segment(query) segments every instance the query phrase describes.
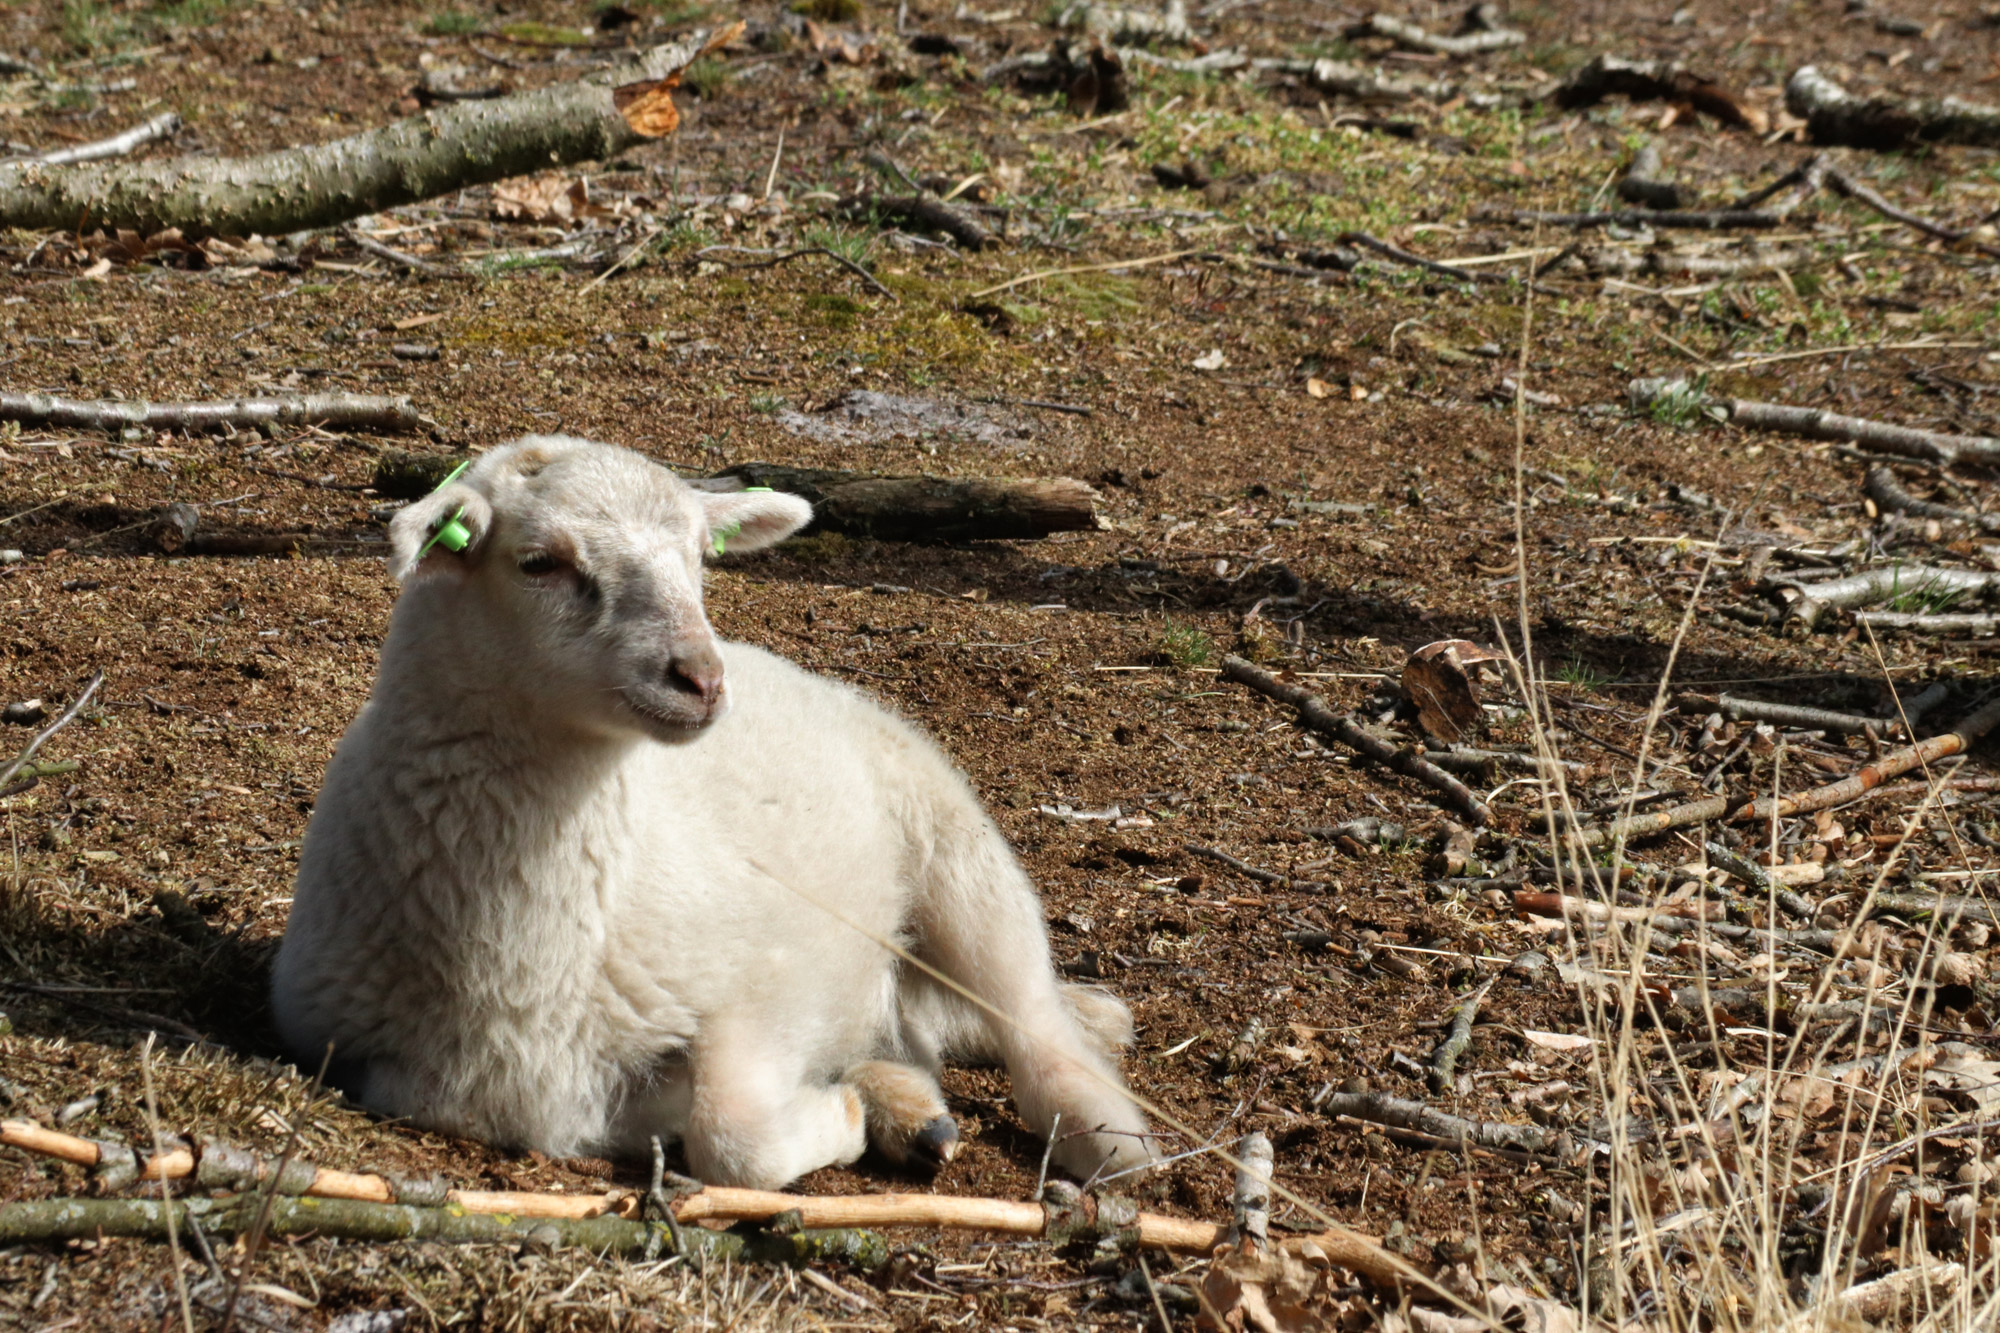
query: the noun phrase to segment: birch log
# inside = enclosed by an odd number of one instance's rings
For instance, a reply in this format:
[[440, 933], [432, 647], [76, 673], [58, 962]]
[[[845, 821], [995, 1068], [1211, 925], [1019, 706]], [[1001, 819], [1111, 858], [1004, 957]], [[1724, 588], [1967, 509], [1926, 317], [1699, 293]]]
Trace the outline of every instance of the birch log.
[[689, 63], [742, 30], [739, 23], [716, 34], [701, 33], [582, 79], [496, 99], [459, 102], [343, 139], [242, 158], [177, 157], [145, 162], [48, 166], [31, 163], [0, 172], [0, 226], [34, 230], [67, 230], [89, 226], [151, 233], [176, 227], [188, 236], [278, 234], [342, 223], [358, 216], [567, 163], [611, 158], [631, 146], [672, 132], [678, 123], [670, 91]]

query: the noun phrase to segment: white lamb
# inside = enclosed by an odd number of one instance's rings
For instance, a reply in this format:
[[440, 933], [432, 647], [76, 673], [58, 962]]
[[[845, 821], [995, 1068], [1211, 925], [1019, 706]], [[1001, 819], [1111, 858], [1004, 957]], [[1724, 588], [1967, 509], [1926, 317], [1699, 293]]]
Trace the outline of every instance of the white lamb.
[[[553, 1154], [640, 1152], [653, 1135], [682, 1138], [693, 1173], [711, 1183], [775, 1188], [824, 1165], [852, 1162], [871, 1141], [892, 1160], [919, 1165], [949, 1159], [958, 1139], [935, 1080], [944, 1057], [1005, 1061], [1024, 1120], [1038, 1134], [1056, 1133], [1055, 1162], [1081, 1176], [1146, 1164], [1153, 1152], [1108, 1052], [1131, 1035], [1128, 1011], [1111, 995], [1057, 982], [1035, 890], [962, 777], [926, 737], [856, 692], [751, 646], [718, 641], [703, 612], [702, 563], [710, 549], [757, 550], [808, 522], [810, 505], [788, 494], [699, 492], [636, 453], [571, 438], [531, 437], [487, 453], [462, 479], [404, 510], [391, 525], [392, 573], [402, 581], [373, 695], [338, 747], [308, 831], [290, 921], [273, 973], [276, 1021], [300, 1062], [316, 1067], [330, 1044], [340, 1085], [370, 1109], [448, 1131]], [[883, 943], [893, 940], [1004, 1015], [998, 1019], [896, 957]], [[472, 540], [456, 553], [430, 539], [459, 510]]]

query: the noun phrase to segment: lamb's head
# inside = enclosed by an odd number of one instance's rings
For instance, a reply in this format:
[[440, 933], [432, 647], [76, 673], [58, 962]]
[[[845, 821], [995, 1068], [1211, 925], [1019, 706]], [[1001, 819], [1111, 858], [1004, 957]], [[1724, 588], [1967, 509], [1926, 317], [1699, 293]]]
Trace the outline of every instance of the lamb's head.
[[[599, 731], [635, 731], [666, 741], [687, 740], [721, 715], [729, 703], [721, 657], [702, 602], [703, 561], [718, 550], [751, 551], [777, 542], [811, 520], [811, 506], [799, 497], [773, 492], [712, 493], [694, 489], [660, 466], [628, 450], [566, 437], [529, 437], [489, 452], [461, 477], [401, 512], [391, 524], [391, 573], [405, 584], [403, 612], [438, 626], [423, 644], [462, 662], [477, 660], [479, 674], [531, 699], [538, 713]], [[432, 540], [454, 514], [470, 536], [460, 550]]]

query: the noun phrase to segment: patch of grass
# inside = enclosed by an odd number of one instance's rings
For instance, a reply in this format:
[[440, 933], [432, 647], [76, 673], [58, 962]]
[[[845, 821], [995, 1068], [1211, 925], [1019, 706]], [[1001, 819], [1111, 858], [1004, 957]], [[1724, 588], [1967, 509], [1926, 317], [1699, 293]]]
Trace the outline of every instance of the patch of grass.
[[788, 406], [788, 400], [776, 393], [760, 392], [750, 396], [746, 403], [752, 411], [765, 415], [774, 415]]
[[825, 326], [839, 330], [850, 329], [866, 308], [861, 302], [849, 296], [833, 293], [818, 293], [805, 297], [804, 310], [816, 315]]
[[62, 9], [59, 30], [65, 42], [78, 51], [88, 53], [100, 52], [128, 42], [133, 34], [131, 23], [101, 0], [65, 0]]
[[1556, 669], [1556, 678], [1578, 690], [1586, 692], [1595, 692], [1611, 682], [1613, 677], [1573, 655]]
[[1949, 612], [1959, 605], [1964, 597], [1964, 590], [1942, 586], [1936, 579], [1924, 581], [1906, 591], [1902, 591], [1888, 601], [1887, 610], [1900, 613], [1933, 615]]
[[196, 27], [212, 25], [237, 8], [240, 0], [176, 0], [151, 10], [149, 17], [154, 23], [165, 26]]
[[[713, 13], [713, 6], [692, 0], [638, 0], [639, 7], [651, 10], [668, 27], [702, 21]], [[612, 9], [614, 4], [606, 3], [601, 9]]]
[[1174, 666], [1185, 669], [1209, 666], [1215, 657], [1215, 645], [1211, 636], [1197, 626], [1168, 617], [1157, 641], [1156, 650], [1161, 657]]
[[712, 100], [732, 81], [733, 75], [725, 63], [712, 57], [704, 56], [691, 63], [683, 73], [680, 86], [703, 100]]
[[422, 29], [427, 35], [438, 36], [465, 35], [483, 31], [485, 23], [481, 16], [473, 12], [461, 10], [444, 10], [429, 16], [425, 21]]
[[822, 22], [854, 22], [862, 16], [865, 7], [857, 0], [795, 0], [790, 7], [791, 12]]
[[1689, 428], [1700, 418], [1706, 402], [1706, 376], [1698, 376], [1693, 380], [1676, 382], [1650, 404], [1647, 414], [1656, 422], [1677, 428]]
[[871, 233], [824, 227], [810, 230], [804, 235], [804, 244], [809, 247], [821, 248], [857, 265], [866, 265], [875, 238]]

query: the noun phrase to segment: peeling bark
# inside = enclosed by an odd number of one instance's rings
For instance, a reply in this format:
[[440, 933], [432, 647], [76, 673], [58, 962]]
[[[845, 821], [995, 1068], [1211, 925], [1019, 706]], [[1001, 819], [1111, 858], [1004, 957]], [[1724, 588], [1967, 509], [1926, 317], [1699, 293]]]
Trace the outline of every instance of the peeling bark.
[[314, 425], [397, 433], [413, 432], [428, 424], [407, 398], [336, 393], [207, 402], [153, 403], [143, 401], [73, 400], [45, 394], [0, 393], [0, 419], [62, 429], [113, 432], [129, 427], [197, 433], [272, 425]]
[[455, 103], [348, 138], [245, 158], [180, 157], [140, 163], [61, 166], [29, 164], [0, 174], [0, 227], [68, 231], [84, 225], [151, 233], [177, 227], [185, 236], [275, 234], [338, 224], [362, 215], [566, 163], [604, 159], [674, 128], [670, 90], [687, 65], [740, 30], [738, 24], [712, 37], [704, 32], [580, 80], [495, 99]]

